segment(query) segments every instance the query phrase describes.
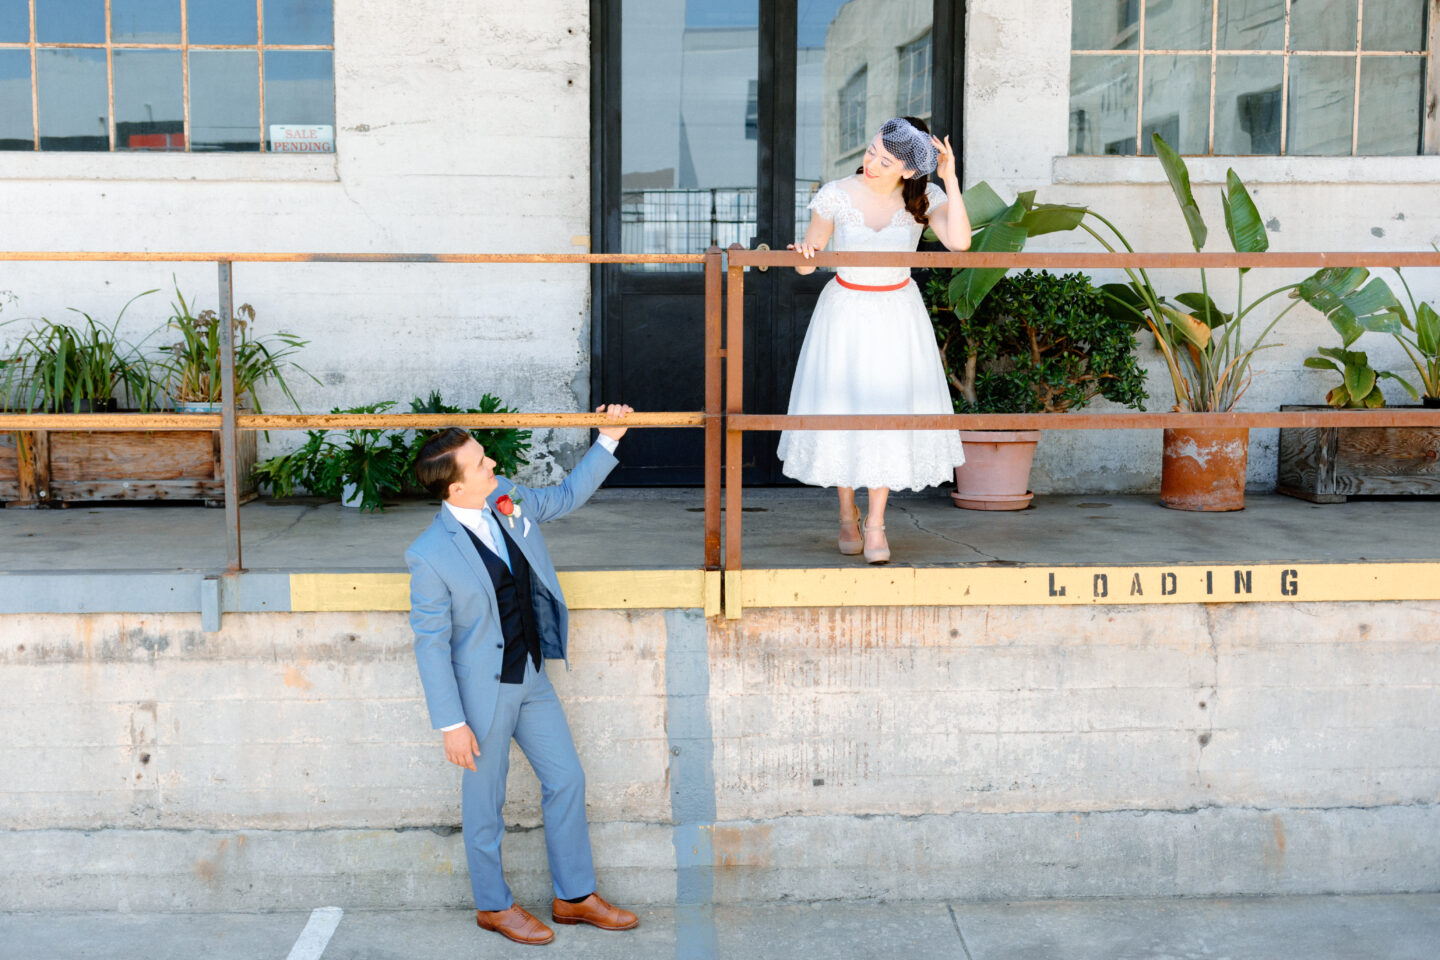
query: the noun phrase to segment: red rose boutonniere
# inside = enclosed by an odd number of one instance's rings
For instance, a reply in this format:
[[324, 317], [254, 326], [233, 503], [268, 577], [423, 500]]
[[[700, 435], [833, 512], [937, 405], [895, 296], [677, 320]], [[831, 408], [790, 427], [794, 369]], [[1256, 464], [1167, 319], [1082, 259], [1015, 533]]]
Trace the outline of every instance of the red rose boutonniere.
[[523, 515], [519, 505], [520, 501], [507, 494], [495, 499], [495, 510], [507, 519], [512, 530], [515, 524], [515, 518]]

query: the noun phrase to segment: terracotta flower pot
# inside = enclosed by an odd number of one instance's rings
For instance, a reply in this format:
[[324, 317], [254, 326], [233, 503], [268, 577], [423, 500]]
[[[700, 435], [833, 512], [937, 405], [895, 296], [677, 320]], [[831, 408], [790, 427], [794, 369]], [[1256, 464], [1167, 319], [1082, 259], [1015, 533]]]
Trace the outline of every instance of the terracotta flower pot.
[[957, 507], [979, 510], [1024, 510], [1033, 498], [1029, 485], [1029, 476], [1036, 445], [1041, 437], [1041, 431], [962, 431], [966, 462], [955, 469], [956, 489], [950, 496]]
[[1161, 489], [1161, 498], [1164, 506], [1175, 509], [1214, 512], [1243, 510], [1248, 448], [1248, 428], [1164, 429]]

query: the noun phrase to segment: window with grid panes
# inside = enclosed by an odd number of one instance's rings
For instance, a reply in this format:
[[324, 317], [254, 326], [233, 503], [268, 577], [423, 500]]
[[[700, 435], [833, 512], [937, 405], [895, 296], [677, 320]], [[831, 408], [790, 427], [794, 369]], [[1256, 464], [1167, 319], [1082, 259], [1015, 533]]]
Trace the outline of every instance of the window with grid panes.
[[1423, 152], [1426, 92], [1429, 81], [1431, 42], [1426, 0], [1073, 0], [1069, 153], [1085, 155], [1152, 153], [1151, 133], [1158, 132], [1181, 153], [1193, 155], [1413, 155]]
[[900, 48], [899, 55], [899, 73], [897, 115], [916, 117], [929, 120], [931, 112], [931, 61], [932, 39], [930, 31], [926, 31], [922, 36]]
[[839, 113], [838, 136], [838, 151], [843, 154], [862, 148], [866, 141], [866, 106], [868, 82], [868, 70], [862, 67], [840, 89], [838, 99]]
[[334, 144], [333, 15], [329, 0], [0, 0], [0, 149], [63, 151], [265, 151], [281, 153], [329, 153]]

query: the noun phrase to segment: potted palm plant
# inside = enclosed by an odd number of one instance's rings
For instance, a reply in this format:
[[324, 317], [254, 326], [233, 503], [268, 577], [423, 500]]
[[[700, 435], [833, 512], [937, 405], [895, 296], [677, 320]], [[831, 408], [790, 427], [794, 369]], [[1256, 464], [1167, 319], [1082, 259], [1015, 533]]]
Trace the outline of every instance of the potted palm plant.
[[[215, 310], [203, 310], [197, 316], [177, 286], [168, 328], [178, 334], [180, 339], [167, 348], [163, 357], [156, 365], [166, 392], [179, 412], [218, 413], [222, 399], [220, 348], [221, 325]], [[253, 335], [256, 312], [250, 304], [241, 304], [234, 319], [234, 374], [237, 403], [240, 407], [263, 412], [255, 392], [257, 385], [273, 382], [298, 410], [298, 405], [285, 378], [286, 371], [298, 371], [319, 384], [317, 379], [291, 358], [309, 342], [282, 331], [264, 338]]]
[[[986, 182], [980, 182], [964, 192], [963, 201], [973, 229], [971, 252], [1021, 252], [1031, 237], [1078, 228], [1089, 213], [1087, 207], [1037, 203], [1035, 191], [1021, 192], [1011, 204], [1004, 201]], [[968, 433], [966, 495], [954, 502], [977, 509], [982, 502], [990, 505], [986, 509], [1021, 509], [1029, 503], [1028, 479], [1029, 467], [1039, 435], [1036, 431], [984, 431], [982, 440]], [[972, 320], [1008, 271], [1004, 268], [965, 268], [934, 275], [923, 285], [939, 338], [959, 348], [960, 341], [973, 340], [980, 329]], [[946, 362], [957, 411], [976, 401], [966, 398], [965, 378], [975, 376], [975, 370], [965, 372], [972, 359], [958, 359], [960, 374], [947, 357]], [[1003, 493], [980, 464], [999, 458], [1010, 463]], [[961, 487], [961, 473], [957, 470], [957, 488]], [[956, 336], [961, 327], [969, 333]], [[978, 354], [972, 364], [979, 364]]]
[[[1134, 355], [1134, 324], [1108, 310], [1105, 298], [1082, 273], [1062, 276], [1028, 271], [999, 280], [971, 317], [961, 317], [945, 307], [948, 277], [932, 277], [926, 291], [957, 413], [1054, 413], [1083, 407], [1096, 397], [1143, 409], [1145, 376]], [[1021, 510], [1032, 500], [1028, 476], [1041, 431], [962, 431], [967, 462], [956, 469], [955, 505], [970, 509]]]
[[[1158, 294], [1144, 269], [1126, 269], [1128, 282], [1102, 286], [1116, 312], [1148, 327], [1163, 357], [1174, 393], [1177, 412], [1227, 412], [1233, 410], [1252, 382], [1255, 355], [1272, 345], [1264, 343], [1280, 319], [1301, 301], [1332, 315], [1339, 311], [1366, 328], [1387, 324], [1388, 299], [1372, 286], [1352, 285], [1353, 273], [1334, 269], [1320, 270], [1302, 282], [1282, 285], [1246, 302], [1244, 281], [1249, 268], [1238, 268], [1236, 306], [1226, 313], [1211, 299], [1207, 271], [1200, 269], [1201, 290], [1177, 295], [1173, 304]], [[1162, 457], [1161, 502], [1169, 508], [1204, 511], [1243, 510], [1249, 434], [1247, 427], [1166, 428]], [[1227, 235], [1235, 252], [1256, 253], [1269, 249], [1266, 227], [1241, 178], [1230, 168], [1221, 196]], [[1188, 170], [1182, 158], [1156, 133], [1152, 141], [1197, 252], [1205, 246], [1208, 230], [1191, 188]], [[1257, 308], [1282, 293], [1292, 300], [1251, 338], [1246, 337], [1245, 322]], [[1112, 223], [1102, 221], [1127, 252], [1134, 249]], [[1117, 248], [1086, 223], [1081, 226], [1112, 252]]]

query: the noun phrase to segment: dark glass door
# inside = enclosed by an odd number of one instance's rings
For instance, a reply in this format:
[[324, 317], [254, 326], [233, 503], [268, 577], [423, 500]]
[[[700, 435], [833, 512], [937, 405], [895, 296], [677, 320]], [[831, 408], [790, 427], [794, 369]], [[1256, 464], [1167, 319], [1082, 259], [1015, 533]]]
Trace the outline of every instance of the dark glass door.
[[[592, 0], [593, 248], [606, 251], [693, 253], [737, 243], [782, 248], [809, 224], [808, 200], [820, 183], [853, 172], [870, 130], [895, 114], [950, 117], [947, 133], [958, 130], [959, 63], [961, 0]], [[597, 403], [623, 401], [645, 410], [699, 409], [703, 404], [703, 286], [699, 265], [597, 266], [593, 277], [592, 388]], [[746, 272], [745, 407], [749, 412], [785, 412], [796, 358], [816, 299], [829, 274], [771, 270]], [[627, 438], [625, 460], [609, 479], [616, 485], [700, 484], [703, 449], [700, 431], [651, 430]], [[777, 434], [751, 434], [745, 440], [745, 483], [786, 483], [774, 454]]]

